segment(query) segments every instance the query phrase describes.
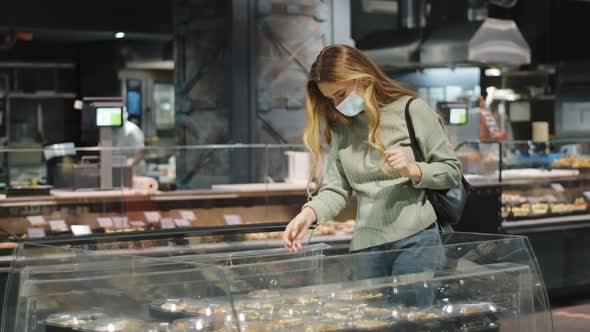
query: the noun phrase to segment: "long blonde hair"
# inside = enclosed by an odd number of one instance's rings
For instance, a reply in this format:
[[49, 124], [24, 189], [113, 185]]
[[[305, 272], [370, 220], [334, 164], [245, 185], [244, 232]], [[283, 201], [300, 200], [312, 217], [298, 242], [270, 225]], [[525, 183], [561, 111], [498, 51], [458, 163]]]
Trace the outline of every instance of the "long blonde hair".
[[[365, 111], [369, 120], [370, 128], [368, 135], [368, 144], [382, 152], [380, 164], [383, 171], [386, 172], [384, 166], [386, 161], [384, 144], [379, 136], [380, 110], [383, 106], [391, 103], [405, 95], [416, 96], [414, 91], [391, 79], [362, 53], [358, 49], [344, 45], [331, 45], [322, 50], [311, 67], [307, 85], [307, 95], [306, 100], [307, 120], [302, 141], [313, 156], [313, 162], [310, 179], [316, 178], [319, 186], [322, 170], [319, 166], [323, 164], [324, 156], [322, 144], [332, 145], [332, 129], [335, 123], [350, 124], [351, 120], [336, 110], [332, 104], [320, 91], [317, 84], [321, 82], [331, 82], [342, 83], [357, 80], [367, 81], [364, 97]], [[309, 185], [307, 194], [311, 197], [311, 190]]]

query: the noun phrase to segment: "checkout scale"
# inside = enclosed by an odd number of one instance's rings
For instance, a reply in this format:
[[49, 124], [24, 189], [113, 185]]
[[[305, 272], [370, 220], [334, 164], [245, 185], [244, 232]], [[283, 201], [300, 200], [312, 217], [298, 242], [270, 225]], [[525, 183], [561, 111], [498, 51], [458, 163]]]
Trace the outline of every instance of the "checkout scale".
[[99, 155], [81, 156], [79, 163], [71, 160], [78, 160], [77, 152], [73, 143], [66, 143], [49, 146], [44, 149], [45, 158], [48, 166], [48, 182], [52, 184], [54, 188], [67, 188], [76, 190], [83, 189], [94, 189], [109, 190], [114, 188], [131, 187], [133, 174], [132, 167], [125, 164], [126, 159], [113, 153], [113, 130], [124, 125], [123, 104], [119, 98], [86, 98], [75, 105], [83, 111], [83, 130], [99, 130], [99, 144], [100, 150]]

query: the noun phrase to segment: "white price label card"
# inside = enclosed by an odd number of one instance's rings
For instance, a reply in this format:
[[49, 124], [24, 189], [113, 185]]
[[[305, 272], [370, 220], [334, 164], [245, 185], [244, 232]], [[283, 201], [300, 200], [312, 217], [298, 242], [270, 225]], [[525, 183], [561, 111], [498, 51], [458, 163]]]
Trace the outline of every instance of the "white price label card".
[[150, 211], [148, 212], [144, 212], [145, 217], [147, 222], [152, 223], [159, 223], [162, 218], [160, 212], [156, 211]]
[[164, 229], [172, 229], [176, 228], [176, 225], [173, 219], [169, 218], [164, 218], [160, 221], [161, 224], [161, 228]]
[[193, 211], [187, 210], [184, 210], [180, 211], [181, 218], [185, 219], [189, 221], [194, 221], [198, 219], [196, 215]]
[[141, 221], [129, 221], [129, 224], [133, 227], [144, 227], [146, 226], [145, 222]]
[[175, 225], [178, 227], [192, 227], [192, 225], [188, 220], [184, 219], [174, 219]]
[[108, 217], [98, 217], [97, 220], [98, 223], [101, 228], [110, 228], [114, 226], [112, 218]]
[[91, 230], [90, 226], [86, 225], [72, 225], [71, 228], [71, 230], [73, 234], [78, 236], [81, 235], [88, 235], [92, 234], [92, 230]]
[[47, 224], [43, 216], [28, 216], [27, 219], [31, 225], [36, 226], [44, 225]]
[[583, 194], [586, 198], [586, 199], [590, 200], [590, 191], [585, 191], [587, 192], [583, 192]]
[[46, 233], [44, 228], [28, 228], [27, 232], [29, 238], [42, 238], [46, 236]]
[[50, 229], [54, 232], [67, 232], [69, 231], [69, 227], [67, 225], [64, 220], [50, 220], [49, 223]]
[[557, 192], [562, 193], [560, 192], [565, 192], [565, 188], [559, 183], [552, 183], [551, 186], [551, 188]]
[[128, 223], [128, 218], [126, 217], [114, 217], [112, 218], [113, 222], [113, 226], [118, 229], [121, 229], [128, 228], [129, 224]]
[[243, 221], [241, 216], [237, 214], [231, 214], [229, 215], [224, 215], [224, 220], [226, 225], [239, 225], [243, 224]]

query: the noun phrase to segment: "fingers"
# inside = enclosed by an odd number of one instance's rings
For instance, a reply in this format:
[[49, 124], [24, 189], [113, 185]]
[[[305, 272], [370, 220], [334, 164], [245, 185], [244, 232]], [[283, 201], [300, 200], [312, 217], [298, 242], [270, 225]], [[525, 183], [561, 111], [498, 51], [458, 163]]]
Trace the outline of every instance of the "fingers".
[[289, 223], [282, 235], [282, 240], [286, 248], [289, 248], [293, 246], [292, 239], [291, 235], [292, 233], [292, 223]]
[[398, 155], [402, 155], [404, 154], [402, 150], [398, 149], [393, 149], [385, 151], [385, 153], [388, 158], [394, 156]]
[[391, 167], [395, 168], [400, 167], [406, 167], [408, 163], [405, 157], [401, 157], [397, 159], [388, 159], [388, 163]]

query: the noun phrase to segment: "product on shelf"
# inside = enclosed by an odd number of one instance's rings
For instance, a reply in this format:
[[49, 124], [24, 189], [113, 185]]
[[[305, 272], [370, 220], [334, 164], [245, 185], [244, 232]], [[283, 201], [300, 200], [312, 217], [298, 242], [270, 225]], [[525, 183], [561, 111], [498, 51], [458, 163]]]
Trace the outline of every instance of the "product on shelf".
[[[168, 332], [207, 331], [237, 331], [238, 323], [241, 331], [261, 331], [276, 332], [299, 331], [336, 331], [340, 332], [361, 331], [415, 331], [432, 330], [499, 331], [499, 325], [497, 317], [498, 306], [491, 302], [467, 301], [468, 302], [447, 303], [443, 306], [421, 307], [406, 307], [391, 304], [386, 296], [378, 291], [356, 291], [351, 290], [336, 292], [325, 289], [313, 289], [314, 297], [306, 296], [303, 299], [306, 304], [295, 304], [303, 295], [288, 295], [278, 296], [277, 290], [261, 289], [237, 298], [234, 303], [235, 312], [229, 304], [214, 304], [219, 301], [215, 299], [208, 300], [172, 299], [152, 302], [152, 306], [157, 305], [161, 308], [172, 311], [181, 307], [185, 310], [194, 310], [197, 316], [174, 320], [170, 325]], [[184, 306], [173, 306], [173, 304], [184, 304]]]
[[378, 320], [358, 320], [353, 323], [353, 326], [358, 329], [364, 329], [362, 330], [370, 329], [368, 330], [377, 329], [381, 329], [386, 328], [392, 325], [392, 321]]
[[150, 331], [150, 326], [146, 326], [146, 322], [139, 320], [133, 319], [119, 318], [115, 319], [109, 318], [105, 318], [91, 322], [81, 327], [78, 331], [85, 332], [145, 332]]
[[574, 168], [590, 168], [590, 159], [582, 158], [573, 156], [571, 157], [566, 157], [558, 159], [553, 162], [553, 167]]
[[559, 201], [555, 196], [550, 194], [541, 196], [526, 196], [516, 193], [502, 193], [502, 199], [503, 205], [501, 209], [501, 214], [503, 218], [508, 219], [512, 217], [516, 218], [535, 217], [554, 214], [563, 214], [584, 212], [588, 210], [588, 203], [584, 197], [578, 197], [571, 203]]
[[265, 299], [263, 300], [270, 299], [277, 299], [281, 297], [280, 293], [278, 290], [260, 289], [262, 290], [258, 290], [252, 291], [248, 293], [248, 297], [254, 299]]
[[[354, 230], [355, 220], [347, 220], [346, 222], [342, 222], [328, 221], [317, 226], [313, 231], [313, 236], [324, 235], [351, 234], [352, 234]], [[266, 233], [251, 233], [245, 234], [245, 239], [250, 241], [255, 240], [265, 240], [280, 239], [282, 235], [282, 232], [270, 232]]]
[[531, 213], [536, 216], [540, 215], [544, 215], [548, 214], [549, 210], [549, 204], [545, 203], [535, 203], [531, 205]]
[[209, 331], [215, 327], [208, 320], [199, 318], [189, 318], [187, 319], [177, 320], [171, 323], [168, 329], [169, 332], [190, 332], [205, 331]]
[[501, 198], [502, 200], [502, 204], [508, 204], [512, 205], [517, 204], [523, 204], [528, 202], [528, 200], [526, 197], [519, 194], [503, 193]]
[[409, 321], [418, 321], [429, 320], [433, 320], [441, 318], [440, 314], [433, 311], [424, 309], [425, 310], [417, 309], [412, 309], [407, 312], [406, 319]]
[[365, 292], [345, 291], [335, 292], [335, 299], [339, 300], [350, 301], [362, 301], [380, 299], [384, 297], [384, 294], [380, 292]]
[[65, 328], [71, 328], [80, 327], [98, 319], [105, 317], [105, 314], [101, 312], [89, 311], [83, 311], [79, 312], [68, 312], [53, 314], [47, 317], [42, 323], [43, 325], [55, 327], [54, 328], [55, 331], [62, 331], [66, 330], [71, 331], [71, 329], [62, 329]]

